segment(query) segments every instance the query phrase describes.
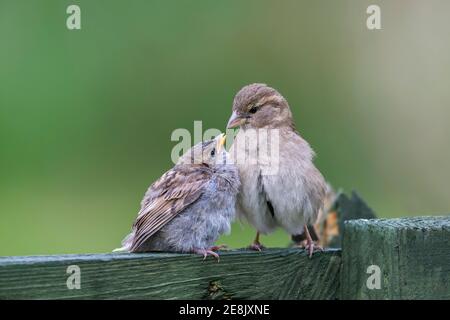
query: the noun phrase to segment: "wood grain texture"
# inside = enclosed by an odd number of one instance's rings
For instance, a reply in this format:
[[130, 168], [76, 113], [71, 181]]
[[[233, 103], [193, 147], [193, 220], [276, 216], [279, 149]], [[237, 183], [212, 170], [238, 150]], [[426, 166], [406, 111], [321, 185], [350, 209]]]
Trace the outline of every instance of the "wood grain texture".
[[[423, 217], [396, 219], [353, 220], [345, 223], [342, 253], [341, 292], [341, 298], [346, 299], [450, 299], [450, 217]], [[369, 276], [366, 269], [371, 265], [376, 265], [380, 267], [381, 273], [381, 289], [368, 289], [366, 283]]]
[[[184, 254], [150, 253], [142, 254], [110, 254], [10, 257], [0, 258], [0, 299], [336, 299], [338, 294], [339, 278], [341, 259], [339, 250], [328, 250], [322, 253], [315, 253], [312, 259], [308, 258], [304, 250], [296, 249], [269, 249], [262, 252], [236, 251], [222, 252], [220, 263], [215, 262], [210, 256], [205, 262], [200, 256]], [[67, 289], [66, 282], [69, 275], [66, 271], [69, 265], [78, 265], [81, 270], [81, 289]]]

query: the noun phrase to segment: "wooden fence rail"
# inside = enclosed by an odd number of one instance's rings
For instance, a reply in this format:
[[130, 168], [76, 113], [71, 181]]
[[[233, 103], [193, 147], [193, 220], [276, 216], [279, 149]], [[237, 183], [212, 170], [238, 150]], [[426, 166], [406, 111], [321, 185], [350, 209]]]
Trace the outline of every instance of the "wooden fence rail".
[[450, 299], [450, 217], [421, 217], [417, 218], [358, 220], [346, 221], [344, 228], [342, 249], [329, 249], [308, 259], [304, 250], [294, 248], [286, 249], [268, 249], [262, 252], [253, 252], [242, 250], [223, 252], [219, 263], [210, 258], [204, 261], [198, 255], [157, 253], [139, 254], [105, 254], [15, 257], [0, 257], [0, 299], [417, 299]]

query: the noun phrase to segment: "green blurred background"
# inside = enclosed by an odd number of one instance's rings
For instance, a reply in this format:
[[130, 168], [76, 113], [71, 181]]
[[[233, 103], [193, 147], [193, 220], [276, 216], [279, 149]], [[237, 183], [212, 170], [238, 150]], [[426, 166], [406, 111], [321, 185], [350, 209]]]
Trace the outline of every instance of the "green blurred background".
[[[355, 188], [382, 217], [449, 213], [450, 206], [450, 1], [264, 1], [258, 0], [234, 1], [60, 1], [0, 0], [0, 255], [107, 252], [116, 247], [129, 230], [144, 192], [150, 183], [171, 167], [170, 152], [176, 143], [169, 139], [175, 128], [193, 129], [193, 120], [203, 120], [203, 128], [224, 128], [229, 116], [233, 97], [241, 86], [254, 82], [265, 82], [277, 88], [290, 102], [299, 130], [317, 152], [316, 164], [334, 186], [349, 191]], [[232, 235], [220, 240], [235, 248], [249, 244], [254, 234], [248, 226], [235, 224]], [[366, 8], [373, 3], [381, 5], [383, 30], [369, 31], [366, 27]], [[66, 8], [70, 3], [81, 6], [82, 30], [70, 31], [66, 28]], [[285, 246], [289, 237], [281, 231], [261, 239], [268, 246]]]

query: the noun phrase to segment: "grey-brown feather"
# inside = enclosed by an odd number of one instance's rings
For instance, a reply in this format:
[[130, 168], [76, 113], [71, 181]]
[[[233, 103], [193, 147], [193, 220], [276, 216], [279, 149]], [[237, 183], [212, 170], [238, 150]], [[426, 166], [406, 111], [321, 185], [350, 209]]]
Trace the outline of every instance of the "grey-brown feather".
[[[236, 166], [231, 163], [227, 153], [223, 151], [218, 157], [217, 161], [205, 161], [208, 163], [192, 163], [184, 161], [189, 158], [189, 154], [170, 170], [149, 187], [141, 203], [141, 209], [133, 226], [131, 234], [124, 239], [122, 249], [133, 252], [158, 251], [190, 252], [199, 249], [207, 249], [213, 245], [220, 235], [230, 231], [231, 223], [235, 216], [235, 207], [236, 197], [239, 187], [239, 178]], [[205, 142], [202, 147], [207, 146], [209, 142]]]
[[167, 251], [190, 252], [196, 249], [206, 249], [211, 247], [217, 240], [220, 235], [229, 233], [231, 230], [231, 223], [235, 216], [235, 204], [239, 181], [237, 170], [234, 166], [212, 175], [210, 181], [205, 185], [201, 195], [196, 201], [187, 207], [173, 219], [152, 236], [135, 251]]

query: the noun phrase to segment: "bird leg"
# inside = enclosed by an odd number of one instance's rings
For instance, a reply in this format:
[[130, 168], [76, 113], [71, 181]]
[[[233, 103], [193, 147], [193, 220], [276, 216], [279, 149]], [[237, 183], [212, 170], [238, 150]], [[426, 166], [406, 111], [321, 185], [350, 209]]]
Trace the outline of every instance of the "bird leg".
[[323, 251], [323, 248], [320, 246], [314, 243], [314, 242], [311, 236], [307, 225], [304, 226], [304, 231], [306, 236], [306, 240], [305, 251], [306, 249], [309, 253], [309, 257], [311, 258], [315, 249], [317, 249], [321, 251]]
[[212, 250], [208, 249], [193, 249], [192, 253], [203, 255], [203, 259], [204, 261], [207, 257], [209, 255], [213, 256], [217, 261], [218, 263], [220, 259], [218, 254]]
[[259, 251], [261, 251], [266, 248], [260, 243], [259, 239], [260, 233], [258, 232], [257, 231], [255, 239], [251, 245], [248, 248], [252, 250]]

